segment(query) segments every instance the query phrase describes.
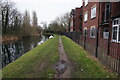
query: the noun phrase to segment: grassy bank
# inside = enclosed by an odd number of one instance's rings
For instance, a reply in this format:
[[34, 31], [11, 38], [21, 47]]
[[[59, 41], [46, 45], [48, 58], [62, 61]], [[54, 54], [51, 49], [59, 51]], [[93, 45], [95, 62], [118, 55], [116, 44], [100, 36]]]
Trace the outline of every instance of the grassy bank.
[[0, 79], [2, 79], [2, 70], [0, 68]]
[[99, 63], [95, 61], [90, 58], [86, 51], [84, 51], [84, 49], [77, 44], [71, 40], [64, 36], [62, 36], [62, 40], [64, 47], [66, 53], [68, 57], [71, 61], [73, 65], [73, 73], [72, 71], [73, 76], [71, 77], [76, 78], [114, 78], [116, 77], [114, 73], [110, 72], [103, 68], [103, 66], [99, 64]]
[[58, 60], [59, 59], [58, 52], [58, 37], [56, 36], [52, 39], [50, 39], [45, 42], [42, 44], [38, 46], [32, 50], [25, 54], [14, 62], [13, 62], [7, 66], [3, 68], [3, 78], [50, 78], [54, 77], [55, 72], [54, 72], [53, 68], [53, 64], [55, 64]]

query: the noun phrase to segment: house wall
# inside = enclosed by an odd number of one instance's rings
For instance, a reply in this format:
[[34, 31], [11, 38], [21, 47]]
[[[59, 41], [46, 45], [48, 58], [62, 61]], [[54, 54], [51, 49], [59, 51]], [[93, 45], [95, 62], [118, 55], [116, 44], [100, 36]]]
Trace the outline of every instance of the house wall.
[[118, 2], [112, 2], [112, 6], [111, 4], [112, 8], [111, 16], [113, 17], [118, 16], [120, 16], [120, 1]]
[[[103, 54], [109, 55], [117, 59], [120, 57], [120, 44], [118, 43], [112, 42], [112, 22], [113, 18], [118, 17], [120, 12], [120, 8], [117, 7], [120, 7], [120, 2], [115, 3], [117, 2], [112, 2], [111, 5], [111, 14], [110, 12], [111, 17], [110, 20], [112, 20], [107, 23], [103, 23], [102, 22], [103, 22], [102, 17], [103, 17], [102, 14], [103, 16], [103, 11], [105, 11], [105, 4], [107, 3], [101, 3], [100, 8], [100, 15], [101, 13], [100, 18], [100, 25], [101, 23], [103, 24], [101, 25], [100, 26], [99, 31], [99, 49], [98, 54], [102, 54], [100, 53], [103, 52]], [[104, 28], [108, 28], [109, 30], [109, 39], [104, 39], [103, 36], [103, 32]]]
[[82, 19], [81, 21], [80, 17], [82, 14], [82, 7], [80, 8], [76, 8], [75, 11], [75, 21], [74, 19], [75, 25], [75, 31], [80, 31], [82, 28]]
[[[86, 28], [90, 28], [90, 26], [94, 26], [98, 27], [98, 14], [99, 6], [98, 8], [99, 4], [98, 2], [89, 2], [87, 6], [84, 6], [84, 1], [83, 3], [83, 18], [84, 20], [84, 14], [87, 10], [88, 12], [88, 20], [85, 22], [83, 21], [83, 28], [88, 27]], [[95, 4], [97, 8], [96, 10], [97, 14], [96, 12], [96, 18], [91, 19], [91, 9]]]
[[82, 19], [79, 17], [82, 16], [82, 7], [78, 8], [76, 8], [71, 10], [70, 23], [74, 23], [70, 25], [70, 26], [71, 31], [70, 29], [71, 33], [73, 31], [80, 31], [81, 30], [82, 32]]
[[[99, 10], [98, 12], [99, 8], [99, 3], [97, 2], [89, 2], [87, 6], [84, 6], [84, 1], [83, 4], [83, 18], [84, 20], [84, 15], [87, 10], [88, 14], [88, 19], [85, 23], [83, 19], [83, 29], [87, 27], [87, 31], [86, 44], [86, 46], [87, 44], [86, 49], [94, 55], [95, 55], [96, 51], [96, 36], [95, 34], [95, 38], [90, 38], [90, 28], [91, 26], [95, 26], [97, 30], [98, 26], [98, 14]], [[96, 6], [96, 17], [92, 19], [91, 18], [91, 8], [94, 6]]]
[[[83, 29], [87, 27], [87, 33], [86, 42], [83, 43], [86, 43], [86, 49], [94, 55], [97, 55], [95, 54], [96, 52], [96, 44], [97, 46], [96, 41], [97, 41], [95, 36], [95, 38], [90, 38], [90, 28], [91, 26], [95, 26], [97, 30], [98, 29], [99, 31], [98, 38], [98, 55], [101, 54], [103, 54], [100, 52], [104, 52], [102, 53], [108, 55], [109, 55], [113, 57], [118, 59], [119, 56], [120, 58], [120, 45], [118, 43], [112, 42], [111, 43], [112, 37], [112, 21], [108, 21], [108, 22], [101, 25], [102, 22], [104, 22], [103, 19], [103, 13], [105, 10], [105, 4], [107, 3], [103, 2], [105, 3], [101, 3], [99, 4], [99, 2], [89, 2], [87, 6], [84, 6], [84, 1], [83, 4], [83, 18], [84, 20], [84, 14], [87, 10], [88, 12], [88, 20], [85, 22], [83, 21]], [[120, 10], [120, 8], [117, 7], [120, 7], [120, 2], [118, 3], [112, 2], [111, 5], [111, 20], [112, 18], [112, 17], [119, 16]], [[91, 18], [91, 9], [95, 4], [97, 8], [96, 11], [96, 18], [92, 19]], [[105, 39], [103, 38], [103, 34], [104, 28], [108, 28], [110, 37], [110, 39]], [[99, 11], [99, 7], [100, 5], [100, 13]], [[99, 27], [99, 29], [97, 28]]]
[[[88, 51], [95, 56], [96, 56], [96, 48], [98, 49], [97, 52], [98, 50], [97, 56], [98, 54], [97, 58], [107, 66], [105, 67], [111, 68], [111, 70], [118, 72], [120, 76], [120, 65], [119, 67], [120, 63], [119, 64], [120, 56], [120, 44], [115, 42], [112, 42], [112, 20], [118, 17], [120, 17], [120, 2], [118, 3], [113, 3], [112, 1], [111, 6], [111, 11], [110, 13], [111, 17], [108, 22], [104, 22], [103, 20], [104, 18], [103, 13], [105, 10], [105, 6], [106, 2], [98, 4], [100, 3], [98, 2], [89, 2], [87, 6], [84, 6], [84, 1], [83, 3], [83, 11], [82, 16], [83, 14], [82, 19], [82, 30], [83, 28], [82, 32], [84, 32], [84, 29], [87, 29], [87, 36], [84, 36], [84, 33], [81, 37], [81, 35], [78, 34], [80, 33], [75, 32], [71, 32], [67, 34], [73, 41], [77, 42], [77, 39], [79, 39], [79, 44], [84, 47], [84, 49]], [[90, 28], [91, 26], [95, 26], [98, 31], [98, 39], [97, 41], [96, 37], [94, 38], [90, 38]], [[96, 11], [96, 18], [92, 19], [91, 18], [91, 7], [94, 6], [95, 4], [97, 8]], [[103, 38], [103, 34], [104, 28], [108, 28], [109, 34], [109, 39], [105, 39]], [[88, 12], [88, 19], [85, 23], [84, 20], [84, 14], [87, 10]], [[97, 48], [96, 43], [98, 40], [98, 46]], [[100, 7], [100, 12], [99, 10]], [[77, 31], [77, 28], [76, 29]], [[77, 36], [78, 35], [80, 36]]]
[[[120, 44], [115, 42], [114, 42], [110, 42], [110, 55], [115, 58], [118, 59], [120, 58]], [[112, 20], [116, 18], [120, 18], [120, 1], [118, 2], [112, 2], [111, 6], [112, 6], [111, 10], [111, 14]], [[111, 26], [110, 30], [111, 34], [111, 41], [112, 41], [112, 28], [113, 24], [111, 22], [110, 28]]]
[[[108, 22], [103, 24], [104, 20], [103, 22], [103, 14], [105, 13], [103, 13], [105, 10], [105, 6], [106, 2], [102, 3], [96, 2], [89, 2], [85, 7], [84, 5], [84, 1], [83, 4], [82, 8], [78, 8], [74, 9], [74, 13], [71, 21], [73, 21], [73, 26], [70, 27], [71, 31], [78, 31], [82, 30], [82, 34], [84, 30], [84, 28], [87, 28], [87, 36], [85, 37], [81, 36], [83, 37], [80, 37], [81, 42], [82, 40], [81, 44], [84, 45], [85, 42], [85, 47], [88, 51], [94, 55], [96, 55], [97, 39], [96, 40], [97, 36], [97, 35], [96, 33], [95, 38], [90, 38], [90, 28], [91, 26], [95, 26], [96, 28], [97, 31], [98, 29], [98, 55], [103, 53], [104, 54], [109, 55], [115, 58], [119, 58], [117, 57], [120, 56], [120, 45], [117, 43], [111, 41], [112, 39], [112, 21], [108, 21]], [[112, 2], [111, 5], [111, 11], [110, 16], [111, 14], [111, 18], [112, 20], [114, 16], [115, 19], [115, 17], [120, 15], [119, 12], [120, 14], [120, 2], [116, 3], [117, 2]], [[109, 32], [110, 39], [104, 39], [103, 36], [104, 28], [108, 28]], [[91, 8], [94, 6], [96, 6], [96, 17], [92, 19], [91, 18]], [[88, 14], [88, 19], [85, 23], [84, 20], [84, 15], [87, 10]], [[80, 18], [80, 14], [82, 14], [82, 29], [80, 29], [81, 22], [79, 16]]]

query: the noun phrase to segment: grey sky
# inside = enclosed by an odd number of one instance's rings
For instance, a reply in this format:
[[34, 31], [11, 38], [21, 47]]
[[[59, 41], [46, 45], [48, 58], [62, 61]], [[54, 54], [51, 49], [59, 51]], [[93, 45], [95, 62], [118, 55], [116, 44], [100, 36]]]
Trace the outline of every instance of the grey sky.
[[56, 17], [61, 15], [62, 14], [67, 13], [65, 12], [70, 12], [72, 8], [79, 7], [82, 5], [82, 0], [11, 0], [16, 3], [16, 6], [18, 9], [19, 10], [23, 13], [26, 9], [30, 11], [31, 14], [34, 9], [37, 13], [38, 18], [38, 22], [39, 24], [43, 21], [49, 22], [48, 23], [56, 18]]

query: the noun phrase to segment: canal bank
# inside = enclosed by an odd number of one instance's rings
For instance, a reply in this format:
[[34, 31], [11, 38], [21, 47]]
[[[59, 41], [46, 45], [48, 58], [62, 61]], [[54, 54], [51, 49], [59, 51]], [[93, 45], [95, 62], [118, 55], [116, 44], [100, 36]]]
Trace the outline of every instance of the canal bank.
[[52, 69], [52, 65], [56, 63], [57, 62], [59, 57], [58, 56], [58, 48], [55, 46], [58, 46], [58, 38], [57, 36], [52, 39], [50, 39], [46, 41], [42, 44], [33, 49], [25, 54], [21, 57], [19, 58], [15, 61], [9, 64], [5, 67], [3, 69], [3, 78], [49, 78], [54, 77], [54, 72], [55, 74], [53, 67]]
[[32, 49], [37, 46], [41, 44], [39, 43], [46, 41], [49, 37], [49, 35], [40, 35], [42, 36], [32, 37], [25, 38], [18, 40], [7, 43], [2, 43], [2, 54], [1, 52], [2, 56], [2, 67], [3, 67], [14, 61], [18, 58]]
[[[53, 68], [55, 64], [59, 62], [59, 51], [58, 47], [59, 43], [59, 36], [55, 36], [54, 38], [48, 40], [42, 44], [25, 54], [14, 62], [3, 68], [3, 78], [54, 78], [55, 76], [55, 72], [54, 68]], [[63, 45], [66, 55], [67, 56], [69, 60], [72, 65], [72, 75], [69, 77], [74, 78], [116, 78], [116, 75], [110, 71], [108, 70], [102, 65], [92, 58], [90, 58], [86, 51], [82, 50], [84, 49], [78, 45], [74, 42], [68, 38], [64, 36], [63, 35], [61, 39], [63, 44]], [[64, 58], [64, 55], [63, 56]]]

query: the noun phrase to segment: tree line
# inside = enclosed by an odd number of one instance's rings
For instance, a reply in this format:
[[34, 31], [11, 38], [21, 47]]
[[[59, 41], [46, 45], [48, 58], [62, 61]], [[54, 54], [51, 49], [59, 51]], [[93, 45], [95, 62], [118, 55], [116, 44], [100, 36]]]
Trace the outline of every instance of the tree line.
[[[55, 33], [59, 34], [63, 33], [68, 30], [69, 24], [70, 26], [69, 21], [70, 13], [68, 12], [66, 13], [65, 13], [60, 16], [56, 18], [54, 19], [56, 20], [51, 21], [49, 25], [48, 23], [48, 27], [44, 26], [45, 30], [44, 28], [44, 32], [49, 33]], [[45, 24], [44, 23], [44, 25], [45, 25]]]
[[7, 0], [2, 1], [4, 0], [0, 0], [0, 28], [2, 31], [1, 33], [4, 35], [8, 34], [20, 36], [24, 37], [35, 36], [40, 34], [42, 29], [39, 25], [38, 27], [38, 23], [36, 11], [33, 11], [32, 13], [32, 17], [31, 19], [30, 14], [28, 10], [27, 10], [23, 13], [22, 13], [19, 11], [18, 10], [15, 6], [15, 3], [6, 1]]

